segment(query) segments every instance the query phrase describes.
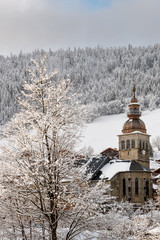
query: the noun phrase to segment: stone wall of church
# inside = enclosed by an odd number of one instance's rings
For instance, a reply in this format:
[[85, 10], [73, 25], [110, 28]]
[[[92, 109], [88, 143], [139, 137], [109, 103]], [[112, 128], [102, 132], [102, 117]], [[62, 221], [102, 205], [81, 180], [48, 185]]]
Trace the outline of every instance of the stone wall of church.
[[139, 172], [135, 171], [137, 172], [121, 172], [117, 174], [112, 178], [111, 182], [112, 196], [116, 196], [118, 201], [128, 201], [134, 203], [140, 203], [142, 204], [150, 198], [152, 198], [152, 188], [151, 177], [151, 173], [147, 172]]

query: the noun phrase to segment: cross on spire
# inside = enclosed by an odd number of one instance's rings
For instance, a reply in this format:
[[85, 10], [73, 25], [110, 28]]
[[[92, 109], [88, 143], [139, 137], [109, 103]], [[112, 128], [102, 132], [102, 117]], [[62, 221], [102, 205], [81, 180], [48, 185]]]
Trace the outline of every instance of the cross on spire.
[[132, 92], [133, 90], [133, 98], [135, 98], [135, 94], [136, 88], [134, 83], [133, 87]]

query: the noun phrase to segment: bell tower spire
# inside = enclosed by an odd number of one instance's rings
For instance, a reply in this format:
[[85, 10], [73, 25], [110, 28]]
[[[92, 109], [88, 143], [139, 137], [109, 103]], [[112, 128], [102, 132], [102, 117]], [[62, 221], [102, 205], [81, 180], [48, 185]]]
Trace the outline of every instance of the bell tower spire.
[[141, 114], [140, 109], [140, 103], [139, 105], [138, 100], [136, 97], [136, 88], [134, 83], [132, 90], [132, 95], [133, 93], [129, 106], [128, 104], [129, 109], [127, 114], [128, 120], [124, 123], [121, 135], [117, 135], [119, 136], [119, 155], [120, 159], [127, 160], [134, 160], [138, 162], [144, 166], [149, 168], [149, 151], [150, 153], [149, 137], [151, 136], [146, 133], [146, 128], [145, 124], [140, 118]]
[[135, 94], [136, 88], [134, 83], [133, 87], [132, 92], [133, 90], [133, 98], [135, 98]]
[[133, 92], [133, 96], [132, 96], [130, 104], [128, 105], [129, 109], [128, 113], [127, 114], [128, 118], [129, 118], [124, 125], [123, 128], [122, 132], [124, 133], [128, 133], [136, 131], [140, 131], [141, 132], [146, 133], [146, 128], [144, 123], [140, 118], [141, 114], [140, 109], [140, 103], [139, 105], [138, 100], [135, 95], [136, 89], [135, 85], [134, 85], [132, 90]]

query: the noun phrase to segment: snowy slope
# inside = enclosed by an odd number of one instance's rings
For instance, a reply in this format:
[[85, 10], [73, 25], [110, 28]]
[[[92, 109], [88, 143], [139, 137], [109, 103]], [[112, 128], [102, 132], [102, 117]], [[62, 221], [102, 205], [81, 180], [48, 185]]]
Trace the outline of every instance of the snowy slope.
[[[109, 115], [97, 118], [93, 123], [87, 124], [84, 130], [83, 135], [82, 146], [86, 146], [86, 147], [90, 146], [94, 149], [94, 153], [97, 154], [109, 147], [116, 148], [118, 148], [118, 139], [117, 135], [123, 133], [121, 132], [124, 122], [128, 119], [126, 113], [122, 114], [114, 115]], [[152, 139], [159, 135], [160, 137], [160, 109], [156, 109], [158, 110], [150, 111], [144, 111], [142, 114], [141, 118], [144, 122], [146, 126], [147, 130], [147, 133], [151, 135], [151, 141], [152, 143]]]

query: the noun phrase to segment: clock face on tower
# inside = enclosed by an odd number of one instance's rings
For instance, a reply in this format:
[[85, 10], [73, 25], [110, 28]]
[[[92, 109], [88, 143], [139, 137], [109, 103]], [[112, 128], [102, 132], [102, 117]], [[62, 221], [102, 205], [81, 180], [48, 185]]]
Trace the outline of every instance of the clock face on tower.
[[146, 152], [145, 150], [142, 150], [142, 151], [143, 156]]

